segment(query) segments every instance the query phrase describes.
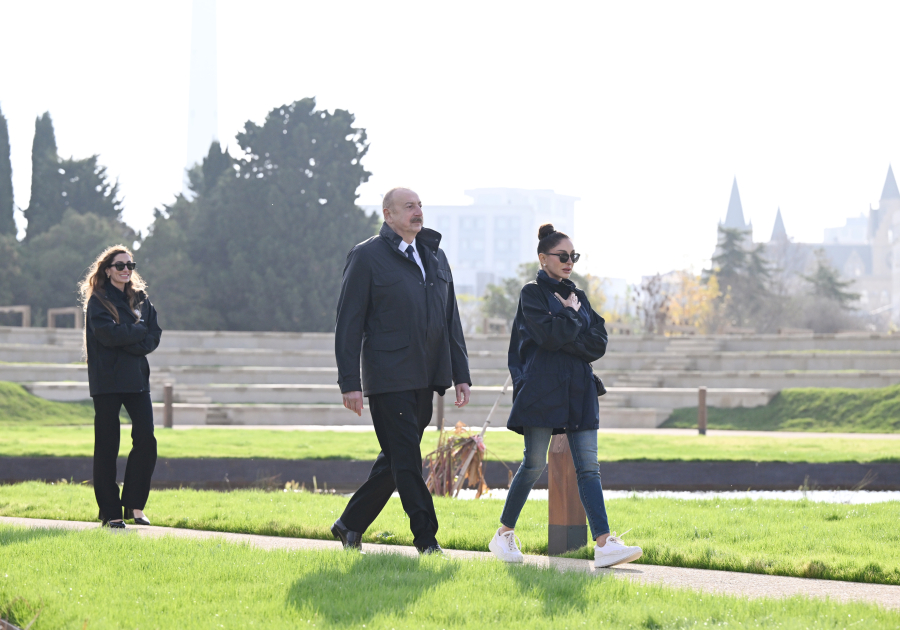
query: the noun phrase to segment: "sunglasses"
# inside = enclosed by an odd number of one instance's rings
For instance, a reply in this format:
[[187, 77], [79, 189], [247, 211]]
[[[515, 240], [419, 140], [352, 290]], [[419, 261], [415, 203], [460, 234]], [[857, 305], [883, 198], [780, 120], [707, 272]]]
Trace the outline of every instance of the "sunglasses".
[[136, 268], [136, 262], [116, 262], [110, 264], [110, 267], [114, 267], [117, 270], [121, 272], [126, 268], [131, 271]]
[[570, 254], [564, 252], [562, 253], [547, 253], [547, 255], [551, 255], [558, 256], [561, 263], [567, 263], [571, 257], [572, 262], [575, 263], [580, 259], [580, 253], [574, 253]]

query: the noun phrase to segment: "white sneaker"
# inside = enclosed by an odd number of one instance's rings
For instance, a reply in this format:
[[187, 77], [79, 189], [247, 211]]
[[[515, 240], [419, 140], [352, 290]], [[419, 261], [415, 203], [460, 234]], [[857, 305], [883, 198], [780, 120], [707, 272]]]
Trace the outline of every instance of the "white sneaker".
[[520, 563], [524, 562], [524, 557], [519, 548], [520, 541], [515, 535], [513, 530], [508, 531], [501, 534], [499, 528], [489, 544], [489, 549], [498, 558], [502, 561], [509, 563]]
[[[594, 568], [603, 568], [630, 562], [636, 560], [642, 556], [642, 549], [637, 546], [628, 546], [624, 544], [619, 536], [613, 531], [603, 546], [595, 545], [595, 551]], [[627, 531], [622, 534], [623, 537]]]

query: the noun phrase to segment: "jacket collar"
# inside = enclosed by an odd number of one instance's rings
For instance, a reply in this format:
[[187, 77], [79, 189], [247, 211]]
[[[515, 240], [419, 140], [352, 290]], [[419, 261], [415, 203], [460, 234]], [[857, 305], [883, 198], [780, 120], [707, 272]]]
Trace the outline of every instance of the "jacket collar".
[[574, 282], [568, 279], [563, 279], [559, 281], [552, 278], [543, 270], [538, 270], [536, 277], [538, 284], [544, 286], [553, 292], [559, 292], [565, 299], [570, 292], [578, 290]]
[[116, 287], [109, 281], [107, 281], [105, 286], [106, 294], [107, 299], [123, 303], [127, 301], [126, 297], [123, 291], [120, 290]]
[[[128, 307], [128, 300], [124, 292], [120, 290], [109, 281], [107, 281], [105, 285], [106, 296], [109, 300], [120, 303], [126, 307]], [[136, 292], [137, 302], [140, 303], [145, 297], [143, 291]]]
[[[417, 249], [421, 245], [425, 245], [431, 253], [437, 252], [442, 236], [438, 231], [423, 227], [416, 237]], [[379, 235], [389, 241], [396, 250], [403, 238], [393, 230], [387, 223], [383, 223]]]

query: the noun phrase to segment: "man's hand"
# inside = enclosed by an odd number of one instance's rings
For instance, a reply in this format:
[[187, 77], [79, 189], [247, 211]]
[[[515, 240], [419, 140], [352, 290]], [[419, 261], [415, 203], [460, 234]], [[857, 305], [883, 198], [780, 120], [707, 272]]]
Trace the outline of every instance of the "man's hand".
[[470, 399], [470, 386], [466, 383], [462, 383], [455, 386], [456, 394], [456, 400], [454, 404], [457, 408], [461, 408], [468, 404]]
[[343, 404], [345, 408], [354, 412], [360, 417], [363, 409], [363, 396], [361, 391], [354, 391], [352, 392], [343, 393]]

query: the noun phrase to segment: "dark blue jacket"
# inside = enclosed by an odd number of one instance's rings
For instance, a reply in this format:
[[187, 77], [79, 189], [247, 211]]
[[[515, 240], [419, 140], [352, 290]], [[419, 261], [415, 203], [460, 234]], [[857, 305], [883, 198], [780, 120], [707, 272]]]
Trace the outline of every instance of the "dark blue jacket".
[[[599, 428], [598, 389], [594, 379], [591, 363], [605, 355], [608, 339], [603, 320], [591, 307], [586, 295], [569, 280], [555, 281], [539, 270], [536, 281], [526, 284], [521, 291], [517, 312], [512, 328], [508, 358], [508, 364], [513, 382], [513, 405], [507, 425], [508, 429], [522, 434], [525, 426], [550, 427], [555, 435], [568, 431], [595, 430]], [[581, 305], [580, 312], [562, 305], [553, 294], [558, 292], [565, 298], [573, 291], [577, 294]]]
[[146, 355], [154, 351], [159, 345], [162, 332], [158, 324], [156, 310], [143, 293], [139, 294], [142, 321], [138, 322], [129, 307], [124, 293], [107, 281], [105, 288], [105, 296], [117, 310], [119, 323], [94, 295], [87, 303], [85, 326], [85, 336], [90, 396], [117, 393], [137, 393], [150, 391], [149, 375], [150, 369]]

